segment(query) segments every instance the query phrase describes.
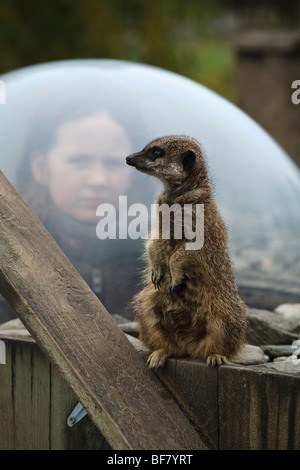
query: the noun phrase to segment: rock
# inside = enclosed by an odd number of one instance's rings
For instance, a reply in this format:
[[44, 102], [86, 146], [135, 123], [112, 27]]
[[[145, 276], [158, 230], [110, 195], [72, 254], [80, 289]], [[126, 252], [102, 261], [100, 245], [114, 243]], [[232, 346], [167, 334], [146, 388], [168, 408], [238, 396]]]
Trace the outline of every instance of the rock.
[[245, 365], [250, 365], [261, 364], [266, 362], [270, 359], [269, 358], [260, 347], [248, 344], [246, 344], [239, 354], [237, 358], [236, 359], [231, 361], [231, 362]]
[[274, 358], [291, 356], [295, 351], [295, 346], [294, 348], [291, 344], [289, 345], [262, 345], [261, 347], [265, 353], [269, 356], [272, 361]]
[[27, 330], [19, 319], [14, 319], [0, 325], [0, 334], [1, 336], [10, 335], [14, 335], [22, 336], [26, 337], [31, 336], [28, 330]]
[[298, 339], [298, 335], [295, 331], [295, 323], [279, 312], [274, 312], [262, 309], [248, 308], [248, 326], [246, 334], [247, 343], [258, 346], [274, 344], [277, 345], [281, 345], [292, 344], [294, 340]]
[[293, 374], [300, 375], [300, 359], [297, 360], [287, 361], [285, 361], [271, 362], [256, 366], [258, 367], [256, 368], [263, 369], [272, 369], [277, 371], [283, 373]]
[[294, 359], [294, 357], [292, 356], [281, 356], [274, 358], [273, 362], [285, 361], [289, 361]]
[[0, 330], [10, 330], [21, 329], [25, 329], [25, 328], [21, 321], [17, 318], [6, 322], [0, 325]]
[[126, 334], [126, 336], [127, 338], [134, 347], [136, 350], [140, 351], [144, 351], [145, 349], [144, 345], [135, 337]]
[[293, 333], [300, 334], [300, 304], [298, 303], [296, 304], [283, 304], [278, 306], [275, 310], [276, 313], [280, 314], [283, 319], [289, 324], [289, 328]]
[[119, 324], [120, 329], [125, 333], [131, 335], [135, 337], [138, 337], [139, 331], [138, 323], [136, 322], [125, 322], [127, 323], [123, 323]]
[[121, 315], [117, 314], [111, 314], [111, 316], [115, 321], [118, 325], [123, 323], [127, 323], [129, 321], [128, 318], [125, 317]]

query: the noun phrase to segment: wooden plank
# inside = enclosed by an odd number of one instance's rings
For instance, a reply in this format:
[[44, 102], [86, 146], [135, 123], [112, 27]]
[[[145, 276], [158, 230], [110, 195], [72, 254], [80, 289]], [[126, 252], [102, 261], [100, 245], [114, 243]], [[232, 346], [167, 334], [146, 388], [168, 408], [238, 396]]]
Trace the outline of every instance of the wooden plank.
[[13, 401], [12, 393], [13, 387], [13, 379], [11, 363], [10, 356], [11, 358], [11, 351], [7, 344], [6, 347], [6, 365], [0, 365], [0, 424], [0, 450], [12, 450], [14, 447], [14, 432]]
[[[300, 410], [300, 376], [272, 371], [263, 371], [262, 367], [230, 365], [223, 366], [218, 369], [207, 368], [205, 363], [188, 359], [168, 359], [165, 368], [158, 373], [159, 377], [168, 387], [195, 424], [204, 440], [212, 448], [218, 448], [217, 442], [218, 426], [220, 422], [220, 449], [300, 449], [300, 430], [299, 426]], [[44, 356], [31, 337], [26, 337], [16, 332], [8, 332], [0, 330], [0, 339], [5, 341], [7, 352], [7, 364], [0, 366], [0, 450], [17, 448], [38, 450], [45, 447], [45, 440], [49, 449], [60, 449], [105, 450], [109, 447], [102, 435], [87, 416], [72, 429], [67, 426], [66, 419], [77, 402], [77, 398]], [[43, 391], [43, 400], [39, 400], [39, 407], [31, 398], [31, 390], [37, 390], [49, 375], [50, 370], [49, 390]], [[22, 374], [18, 372], [18, 386], [16, 387], [16, 370], [11, 363], [23, 364]], [[31, 357], [31, 363], [40, 365], [29, 368], [27, 358]], [[14, 405], [15, 401], [23, 406]], [[35, 432], [35, 427], [41, 434]], [[139, 344], [135, 346], [140, 349]]]
[[105, 450], [110, 448], [107, 443], [88, 415], [73, 428], [69, 428], [67, 424], [67, 417], [79, 401], [50, 363], [32, 338], [21, 334], [17, 330], [9, 332], [0, 330], [0, 339], [5, 342], [7, 355], [6, 365], [0, 366], [0, 450]]
[[206, 361], [198, 361], [187, 358], [179, 359], [172, 358], [168, 360], [163, 369], [158, 369], [156, 373], [162, 382], [170, 391], [174, 397], [191, 419], [201, 436], [203, 441], [212, 449], [218, 449], [219, 428], [218, 389], [218, 368], [207, 367]]
[[78, 402], [77, 398], [62, 379], [54, 367], [51, 367], [51, 400], [50, 407], [51, 411], [50, 446], [50, 450], [105, 450], [110, 449], [109, 445], [91, 420], [87, 414], [75, 427], [71, 428], [67, 425], [67, 418]]
[[1, 172], [0, 174], [0, 281], [1, 293], [30, 332], [46, 355], [56, 366], [66, 382], [81, 402], [100, 431], [113, 449], [205, 449], [206, 447], [187, 418], [156, 377], [146, 366], [143, 360], [117, 326], [106, 310], [62, 252], [38, 219], [20, 197]]
[[28, 349], [26, 341], [20, 341], [14, 344], [10, 341], [6, 341], [6, 364], [0, 367], [0, 381], [1, 385], [0, 394], [0, 449], [3, 450], [47, 450], [49, 447], [49, 408], [50, 396], [49, 392], [50, 378], [50, 365], [43, 355], [39, 357], [39, 349], [35, 343], [31, 343], [31, 347]]
[[296, 375], [279, 373], [271, 370], [267, 370], [257, 367], [244, 367], [232, 365], [219, 368], [218, 377], [220, 426], [220, 449], [241, 450], [300, 450], [300, 376]]

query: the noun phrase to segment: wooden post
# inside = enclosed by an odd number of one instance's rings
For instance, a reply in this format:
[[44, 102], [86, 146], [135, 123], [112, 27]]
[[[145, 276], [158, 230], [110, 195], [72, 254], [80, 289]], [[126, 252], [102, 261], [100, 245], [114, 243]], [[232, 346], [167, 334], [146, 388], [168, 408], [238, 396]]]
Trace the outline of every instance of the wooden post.
[[298, 84], [293, 89], [291, 84], [300, 79], [300, 37], [299, 28], [291, 30], [267, 31], [254, 31], [241, 34], [235, 42], [237, 62], [236, 69], [236, 79], [238, 99], [238, 105], [272, 135], [291, 157], [300, 168], [300, 106], [297, 99], [292, 100], [293, 93], [298, 98]]
[[21, 198], [0, 171], [0, 291], [46, 355], [56, 367], [87, 411], [93, 421], [113, 449], [206, 449], [205, 445], [190, 422], [166, 389], [162, 385], [121, 331], [109, 314], [60, 249], [39, 220]]

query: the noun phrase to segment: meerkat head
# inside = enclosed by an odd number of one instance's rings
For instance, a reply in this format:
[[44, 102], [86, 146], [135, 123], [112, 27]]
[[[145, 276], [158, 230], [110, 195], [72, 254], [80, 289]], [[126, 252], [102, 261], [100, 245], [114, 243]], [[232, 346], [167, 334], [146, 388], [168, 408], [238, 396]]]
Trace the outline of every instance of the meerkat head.
[[183, 136], [168, 136], [156, 139], [148, 144], [142, 151], [129, 155], [126, 159], [127, 164], [133, 166], [140, 171], [155, 176], [168, 186], [178, 186], [184, 183], [190, 183], [190, 187], [195, 186], [196, 180], [207, 178], [207, 172], [203, 153], [201, 147], [194, 139]]

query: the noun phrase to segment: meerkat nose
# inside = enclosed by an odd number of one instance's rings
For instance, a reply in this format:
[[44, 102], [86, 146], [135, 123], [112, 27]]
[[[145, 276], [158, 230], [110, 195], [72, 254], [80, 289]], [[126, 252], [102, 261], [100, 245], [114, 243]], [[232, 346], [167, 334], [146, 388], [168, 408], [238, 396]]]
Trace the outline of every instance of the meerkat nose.
[[126, 163], [130, 165], [132, 165], [132, 156], [130, 155], [131, 156], [127, 156], [126, 159]]

